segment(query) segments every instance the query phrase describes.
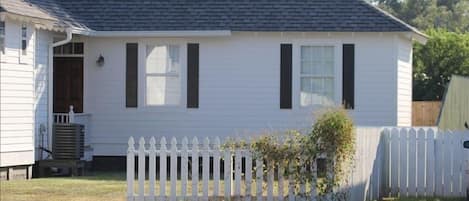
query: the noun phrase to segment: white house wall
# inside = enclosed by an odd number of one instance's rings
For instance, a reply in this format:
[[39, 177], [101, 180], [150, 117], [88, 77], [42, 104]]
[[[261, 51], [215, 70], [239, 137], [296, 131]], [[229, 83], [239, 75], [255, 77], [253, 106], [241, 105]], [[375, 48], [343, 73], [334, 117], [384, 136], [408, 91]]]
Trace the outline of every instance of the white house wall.
[[411, 126], [412, 122], [412, 43], [410, 39], [406, 39], [401, 37], [396, 37], [398, 48], [397, 59], [398, 65], [398, 77], [397, 87], [398, 95], [397, 97], [398, 101], [397, 105], [398, 111], [398, 126]]
[[[397, 75], [397, 62], [394, 56], [397, 51], [394, 38], [397, 34], [361, 33], [304, 34], [298, 33], [234, 33], [230, 37], [194, 38], [178, 38], [174, 39], [162, 38], [81, 38], [85, 44], [84, 83], [84, 112], [92, 115], [91, 139], [95, 155], [123, 155], [126, 150], [126, 142], [130, 136], [234, 136], [249, 136], [265, 132], [292, 129], [304, 129], [310, 127], [317, 108], [303, 108], [299, 106], [299, 44], [336, 45], [336, 101], [340, 104], [342, 83], [342, 43], [355, 43], [356, 64], [355, 81], [355, 109], [350, 112], [357, 125], [397, 126], [397, 91], [396, 87]], [[146, 43], [169, 43], [181, 43], [182, 93], [180, 107], [149, 107], [144, 105], [144, 51]], [[125, 108], [125, 46], [126, 42], [139, 42], [139, 85], [138, 108]], [[280, 61], [280, 43], [293, 43], [293, 110], [279, 109]], [[186, 46], [188, 42], [200, 43], [199, 92], [199, 109], [186, 109]], [[105, 59], [105, 64], [101, 67], [96, 66], [96, 60], [101, 53]]]
[[28, 44], [27, 55], [22, 55], [20, 50], [21, 38], [21, 23], [12, 21], [7, 18], [5, 22], [6, 25], [5, 54], [0, 55], [0, 150], [0, 167], [34, 164], [34, 78], [34, 68], [35, 31], [33, 25], [28, 25]]

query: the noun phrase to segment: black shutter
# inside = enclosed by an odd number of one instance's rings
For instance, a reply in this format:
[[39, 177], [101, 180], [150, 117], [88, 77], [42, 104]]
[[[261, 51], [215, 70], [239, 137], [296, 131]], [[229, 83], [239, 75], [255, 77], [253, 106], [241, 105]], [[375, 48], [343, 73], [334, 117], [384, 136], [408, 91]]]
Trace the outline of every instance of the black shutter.
[[191, 43], [187, 45], [187, 108], [198, 108], [199, 106], [199, 44]]
[[291, 109], [292, 107], [292, 44], [281, 44], [280, 63], [280, 108], [283, 109]]
[[355, 45], [353, 44], [344, 44], [343, 47], [343, 99], [342, 101], [344, 105], [345, 109], [354, 109], [354, 83], [355, 69], [354, 71], [355, 65]]
[[136, 43], [127, 43], [126, 46], [126, 107], [137, 107], [137, 103], [138, 77], [138, 44]]

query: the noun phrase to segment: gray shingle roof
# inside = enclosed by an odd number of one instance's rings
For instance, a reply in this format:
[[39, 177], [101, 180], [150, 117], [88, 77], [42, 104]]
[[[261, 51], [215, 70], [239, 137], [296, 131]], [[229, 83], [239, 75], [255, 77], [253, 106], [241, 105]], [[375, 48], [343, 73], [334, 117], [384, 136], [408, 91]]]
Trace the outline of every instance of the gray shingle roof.
[[362, 0], [75, 0], [71, 1], [61, 0], [28, 0], [60, 19], [76, 27], [84, 28], [96, 31], [171, 31], [188, 30], [192, 31], [207, 30], [254, 31], [290, 31], [313, 32], [402, 32], [415, 31], [412, 27], [380, 11]]

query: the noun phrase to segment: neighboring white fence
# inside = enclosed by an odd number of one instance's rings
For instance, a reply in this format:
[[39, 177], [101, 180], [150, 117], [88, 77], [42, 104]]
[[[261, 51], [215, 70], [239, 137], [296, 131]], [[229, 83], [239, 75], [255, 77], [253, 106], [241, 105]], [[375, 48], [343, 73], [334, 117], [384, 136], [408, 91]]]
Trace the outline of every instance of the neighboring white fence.
[[[147, 144], [143, 137], [139, 139], [137, 150], [133, 138], [130, 138], [127, 159], [127, 200], [169, 200], [173, 201], [183, 199], [202, 200], [225, 199], [223, 200], [241, 199], [249, 201], [254, 200], [280, 201], [287, 200], [292, 201], [299, 198], [306, 199], [297, 195], [307, 195], [308, 200], [317, 200], [315, 184], [302, 184], [298, 190], [287, 179], [271, 170], [264, 179], [264, 172], [263, 161], [253, 161], [250, 151], [240, 149], [232, 150], [220, 148], [220, 140], [216, 137], [211, 143], [207, 137], [201, 145], [196, 137], [190, 143], [186, 137], [179, 144], [174, 137], [169, 144], [164, 137], [160, 138], [158, 144], [152, 136]], [[368, 180], [378, 168], [373, 165], [379, 152], [369, 150], [377, 150], [380, 142], [379, 129], [375, 128], [358, 128], [357, 132], [358, 144], [356, 158], [356, 165], [350, 176], [350, 186], [344, 187], [349, 189], [352, 200], [377, 199], [380, 191], [370, 189], [380, 189], [379, 183], [372, 183]], [[316, 173], [317, 169], [315, 162], [311, 172]], [[146, 171], [146, 156], [148, 156], [148, 171]], [[137, 157], [138, 171], [135, 171], [136, 159]], [[137, 183], [135, 183], [135, 172], [137, 172]], [[196, 159], [202, 157], [201, 164]]]
[[443, 132], [433, 128], [386, 128], [382, 132], [386, 139], [385, 154], [385, 173], [387, 173], [385, 178], [386, 194], [394, 196], [432, 196], [461, 197], [465, 196], [466, 192], [467, 179], [465, 171], [469, 168], [469, 152], [463, 148], [463, 140], [469, 140], [469, 132]]

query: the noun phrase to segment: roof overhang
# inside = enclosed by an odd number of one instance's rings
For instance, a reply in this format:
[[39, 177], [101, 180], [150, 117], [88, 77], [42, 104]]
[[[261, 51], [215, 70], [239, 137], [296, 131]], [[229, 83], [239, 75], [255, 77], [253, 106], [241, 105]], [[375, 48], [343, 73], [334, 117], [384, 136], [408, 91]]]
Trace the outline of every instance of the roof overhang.
[[428, 36], [425, 34], [418, 31], [413, 30], [415, 31], [411, 32], [411, 38], [416, 41], [423, 45], [425, 45], [427, 43], [429, 36]]
[[196, 31], [99, 31], [89, 30], [74, 28], [72, 30], [73, 34], [77, 34], [81, 35], [97, 37], [214, 37], [231, 36], [231, 31], [227, 30], [218, 30]]
[[57, 21], [48, 19], [46, 19], [35, 17], [25, 15], [21, 15], [16, 13], [6, 12], [0, 12], [0, 20], [3, 21], [6, 19], [10, 19], [16, 21], [17, 21], [34, 24], [35, 28], [42, 29], [52, 31], [63, 32], [65, 31], [65, 27], [63, 27], [57, 26]]

